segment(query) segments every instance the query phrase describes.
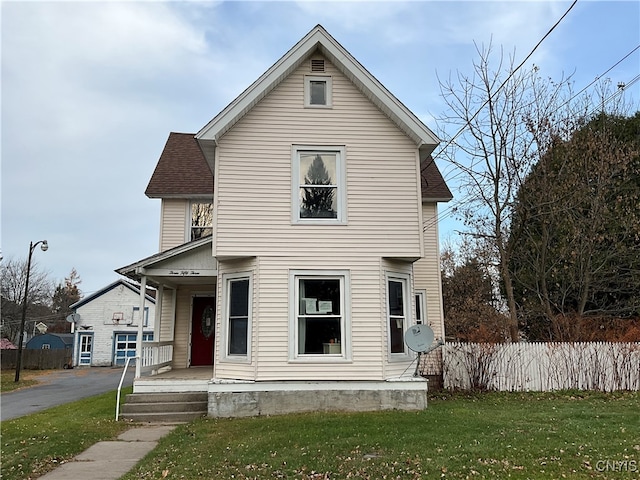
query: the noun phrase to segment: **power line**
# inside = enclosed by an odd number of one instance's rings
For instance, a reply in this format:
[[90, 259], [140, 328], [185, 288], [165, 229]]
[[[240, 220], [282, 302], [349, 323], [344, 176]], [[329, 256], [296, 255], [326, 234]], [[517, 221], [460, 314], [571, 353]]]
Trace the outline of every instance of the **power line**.
[[[423, 231], [433, 228], [437, 223], [452, 216], [459, 205], [462, 205], [472, 196], [468, 195], [446, 207], [443, 212], [432, 216], [427, 220], [423, 222]], [[617, 97], [623, 94], [624, 90], [629, 87], [640, 81], [640, 73], [627, 82], [622, 83], [620, 88], [612, 93], [610, 96], [603, 100], [601, 104], [594, 108], [588, 115], [592, 115], [600, 108], [612, 101]], [[619, 61], [612, 67], [595, 79], [600, 78], [625, 59], [632, 53], [639, 49], [640, 45], [639, 45]], [[574, 98], [596, 82], [594, 81], [584, 88], [577, 94], [571, 98]], [[463, 173], [459, 171], [453, 178]], [[561, 109], [566, 103], [557, 108]]]
[[[440, 151], [443, 151], [464, 131], [483, 109], [500, 91], [514, 75], [526, 62], [533, 54], [547, 37], [549, 36], [574, 7], [577, 3], [578, 0], [574, 0], [573, 2], [567, 10], [562, 16], [547, 32], [538, 42], [520, 64], [516, 68], [511, 71], [507, 77], [501, 84], [487, 99], [478, 109], [465, 123], [458, 131], [455, 135], [451, 137], [447, 143]], [[432, 163], [437, 155], [431, 158]]]

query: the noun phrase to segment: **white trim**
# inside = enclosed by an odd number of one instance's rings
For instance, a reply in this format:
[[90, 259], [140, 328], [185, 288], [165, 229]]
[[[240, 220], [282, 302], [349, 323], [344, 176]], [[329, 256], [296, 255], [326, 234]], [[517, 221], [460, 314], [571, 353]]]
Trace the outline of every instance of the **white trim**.
[[[331, 75], [322, 75], [317, 74], [313, 75], [304, 75], [304, 108], [318, 108], [323, 109], [332, 108], [332, 79]], [[324, 82], [325, 86], [325, 104], [311, 104], [311, 82]]]
[[[291, 196], [291, 218], [292, 224], [303, 225], [334, 225], [347, 224], [346, 161], [346, 147], [343, 145], [299, 145], [293, 144], [291, 152], [292, 171]], [[300, 153], [317, 153], [319, 154], [336, 153], [336, 173], [337, 177], [334, 184], [337, 192], [336, 204], [337, 214], [337, 218], [300, 218]]]
[[[250, 364], [252, 355], [252, 325], [253, 293], [253, 274], [249, 271], [244, 271], [225, 274], [222, 275], [221, 318], [220, 322], [221, 328], [220, 355], [221, 361], [233, 363], [243, 363]], [[245, 355], [229, 354], [229, 317], [230, 287], [229, 289], [230, 282], [245, 279], [249, 281], [248, 290], [248, 308], [247, 331], [247, 351]]]
[[[351, 362], [352, 358], [351, 305], [351, 283], [349, 270], [314, 270], [289, 270], [289, 362], [294, 363], [332, 363]], [[299, 279], [338, 279], [340, 283], [341, 316], [340, 321], [340, 338], [341, 350], [340, 354], [300, 354], [298, 350], [299, 330], [298, 322], [299, 306]]]
[[[386, 296], [385, 309], [386, 313], [385, 318], [385, 330], [387, 333], [387, 354], [390, 362], [401, 361], [406, 361], [412, 358], [412, 356], [404, 341], [404, 334], [412, 323], [413, 316], [411, 309], [413, 304], [410, 285], [411, 275], [389, 271], [385, 271], [385, 288]], [[391, 332], [389, 328], [391, 320], [389, 305], [389, 281], [399, 282], [402, 284], [403, 308], [402, 340], [403, 352], [399, 353], [391, 353]]]
[[420, 317], [419, 319], [417, 315], [415, 319], [416, 323], [421, 323], [425, 325], [429, 325], [426, 302], [427, 294], [427, 289], [415, 289], [414, 294], [414, 300], [418, 303], [413, 307], [419, 307]]

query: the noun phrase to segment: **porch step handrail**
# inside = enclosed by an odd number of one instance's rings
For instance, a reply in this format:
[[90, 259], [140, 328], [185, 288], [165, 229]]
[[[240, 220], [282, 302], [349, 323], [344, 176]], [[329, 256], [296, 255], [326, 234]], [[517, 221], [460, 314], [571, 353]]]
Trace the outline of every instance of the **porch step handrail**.
[[121, 390], [128, 367], [131, 359], [139, 359], [138, 355], [133, 357], [127, 357], [123, 371], [117, 390], [116, 408], [115, 415], [115, 421], [117, 422], [119, 418], [120, 400]]

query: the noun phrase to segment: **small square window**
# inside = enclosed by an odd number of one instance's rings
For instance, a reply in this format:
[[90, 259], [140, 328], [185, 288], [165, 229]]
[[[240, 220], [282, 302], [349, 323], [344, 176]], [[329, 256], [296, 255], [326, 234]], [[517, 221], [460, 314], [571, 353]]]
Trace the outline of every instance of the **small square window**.
[[330, 76], [305, 76], [305, 107], [332, 107], [332, 80]]

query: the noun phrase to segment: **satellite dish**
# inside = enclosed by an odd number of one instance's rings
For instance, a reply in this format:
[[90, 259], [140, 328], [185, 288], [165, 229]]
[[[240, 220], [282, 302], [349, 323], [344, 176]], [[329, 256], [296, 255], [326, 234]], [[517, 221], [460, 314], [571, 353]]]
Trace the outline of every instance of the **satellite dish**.
[[412, 350], [419, 353], [426, 352], [434, 341], [434, 333], [429, 326], [422, 324], [411, 326], [405, 333], [405, 341], [408, 347]]
[[72, 313], [66, 317], [66, 321], [70, 323], [79, 323], [81, 318], [80, 314], [76, 313]]

